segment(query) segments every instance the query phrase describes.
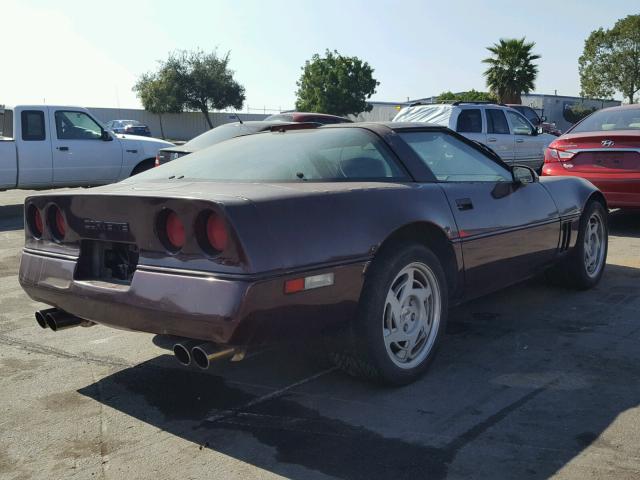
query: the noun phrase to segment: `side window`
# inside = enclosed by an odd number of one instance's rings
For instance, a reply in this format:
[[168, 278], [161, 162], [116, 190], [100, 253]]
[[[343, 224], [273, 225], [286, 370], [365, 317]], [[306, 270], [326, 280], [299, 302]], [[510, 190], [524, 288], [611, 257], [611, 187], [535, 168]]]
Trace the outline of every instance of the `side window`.
[[512, 182], [512, 176], [508, 170], [479, 151], [447, 133], [435, 132], [400, 132], [401, 136], [427, 165], [438, 180], [444, 182]]
[[535, 111], [531, 108], [526, 107], [522, 112], [529, 122], [531, 122], [534, 126], [540, 123], [540, 119]]
[[457, 120], [456, 131], [463, 133], [482, 133], [482, 122], [481, 113], [480, 109], [465, 109], [460, 112]]
[[487, 132], [495, 134], [510, 134], [509, 127], [505, 116], [502, 110], [494, 109], [486, 109], [487, 123]]
[[26, 110], [21, 112], [21, 120], [22, 140], [27, 141], [40, 141], [45, 140], [46, 136], [45, 132], [44, 115], [44, 111], [32, 110]]
[[512, 126], [514, 135], [533, 135], [532, 125], [521, 115], [518, 112], [506, 111]]
[[94, 121], [90, 116], [83, 112], [69, 111], [55, 111], [55, 117], [57, 139], [76, 140], [97, 140], [101, 138], [102, 133], [102, 129], [99, 124]]

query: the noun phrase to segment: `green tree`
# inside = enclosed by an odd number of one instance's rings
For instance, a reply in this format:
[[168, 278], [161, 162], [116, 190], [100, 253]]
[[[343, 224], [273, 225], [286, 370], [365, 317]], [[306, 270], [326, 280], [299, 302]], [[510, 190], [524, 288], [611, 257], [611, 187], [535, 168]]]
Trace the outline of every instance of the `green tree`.
[[162, 138], [165, 138], [162, 115], [169, 113], [178, 113], [182, 111], [182, 103], [180, 91], [169, 81], [159, 73], [147, 73], [142, 75], [133, 88], [133, 90], [140, 100], [145, 110], [158, 115], [159, 119]]
[[501, 103], [521, 104], [521, 93], [528, 93], [534, 88], [534, 84], [538, 71], [538, 66], [532, 62], [542, 57], [531, 52], [536, 43], [526, 42], [524, 37], [520, 39], [500, 39], [499, 42], [487, 48], [493, 55], [483, 60], [489, 66], [484, 73], [488, 87]]
[[372, 106], [366, 102], [375, 92], [379, 82], [373, 78], [373, 68], [367, 63], [356, 57], [348, 57], [340, 55], [337, 51], [326, 50], [324, 58], [316, 54], [302, 67], [303, 72], [297, 83], [297, 92], [296, 109], [303, 111], [326, 113], [343, 116], [350, 114], [356, 115], [362, 112], [371, 110]]
[[180, 111], [187, 110], [202, 112], [209, 127], [214, 128], [208, 113], [212, 109], [221, 110], [230, 107], [241, 109], [245, 99], [245, 89], [233, 77], [234, 72], [229, 69], [230, 53], [228, 52], [223, 56], [219, 56], [216, 51], [208, 53], [200, 50], [194, 51], [178, 51], [170, 53], [168, 59], [161, 62], [157, 73], [143, 75], [138, 83], [150, 78], [161, 82], [160, 90], [170, 92], [170, 96], [180, 104]]
[[629, 103], [633, 103], [638, 99], [634, 96], [640, 89], [640, 15], [630, 15], [617, 21], [612, 29], [606, 30], [601, 28], [592, 32], [585, 41], [583, 53], [579, 59], [579, 67], [582, 95], [600, 98], [609, 98], [616, 92], [621, 92]]
[[472, 89], [473, 90], [458, 93], [454, 93], [450, 91], [443, 92], [438, 96], [437, 101], [441, 102], [444, 101], [483, 101], [496, 102], [497, 100], [495, 96], [491, 93], [487, 92], [483, 92]]

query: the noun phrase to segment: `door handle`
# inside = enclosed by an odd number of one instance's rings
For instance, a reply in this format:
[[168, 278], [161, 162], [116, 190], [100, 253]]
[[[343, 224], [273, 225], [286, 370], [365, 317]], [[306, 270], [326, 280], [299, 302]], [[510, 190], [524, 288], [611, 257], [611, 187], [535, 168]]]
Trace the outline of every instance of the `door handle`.
[[524, 143], [524, 139], [519, 138], [515, 140], [517, 144], [518, 143]]
[[464, 211], [465, 210], [469, 210], [473, 209], [473, 204], [470, 198], [463, 198], [459, 199], [456, 199], [456, 203], [458, 210]]
[[68, 151], [69, 149], [69, 147], [65, 146], [60, 146], [55, 148], [59, 150], [60, 151]]
[[488, 137], [487, 142], [496, 142], [497, 140], [496, 138], [492, 137], [490, 138], [489, 139]]

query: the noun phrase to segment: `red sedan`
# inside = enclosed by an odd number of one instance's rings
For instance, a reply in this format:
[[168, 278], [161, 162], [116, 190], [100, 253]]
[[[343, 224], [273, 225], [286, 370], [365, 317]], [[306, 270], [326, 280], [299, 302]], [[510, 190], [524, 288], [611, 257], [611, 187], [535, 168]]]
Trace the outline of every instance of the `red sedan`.
[[590, 181], [604, 193], [610, 208], [640, 208], [640, 105], [630, 105], [603, 109], [593, 113], [574, 126], [566, 133], [550, 144], [546, 150], [542, 174], [548, 176], [578, 176]]

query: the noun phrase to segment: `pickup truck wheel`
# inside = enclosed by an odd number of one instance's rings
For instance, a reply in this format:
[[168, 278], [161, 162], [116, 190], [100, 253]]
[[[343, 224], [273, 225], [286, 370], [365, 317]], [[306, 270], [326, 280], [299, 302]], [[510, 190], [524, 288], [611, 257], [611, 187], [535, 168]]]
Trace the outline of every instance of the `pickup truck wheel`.
[[420, 376], [429, 366], [435, 354], [446, 323], [448, 304], [447, 286], [443, 269], [438, 259], [429, 248], [417, 243], [401, 243], [390, 248], [372, 263], [361, 295], [357, 316], [351, 330], [349, 351], [334, 353], [331, 357], [338, 366], [350, 374], [376, 379], [388, 384], [399, 385], [410, 383]]
[[598, 283], [604, 271], [608, 249], [608, 237], [607, 212], [601, 202], [593, 201], [587, 207], [581, 216], [578, 236], [574, 249], [567, 261], [567, 272], [570, 283], [578, 289], [590, 289]]
[[155, 159], [146, 159], [136, 165], [132, 171], [131, 176], [133, 176], [137, 174], [150, 169], [154, 167], [155, 161]]

